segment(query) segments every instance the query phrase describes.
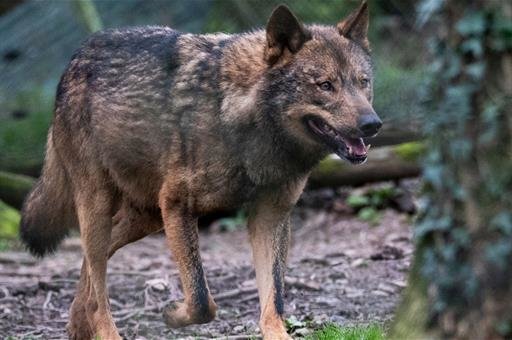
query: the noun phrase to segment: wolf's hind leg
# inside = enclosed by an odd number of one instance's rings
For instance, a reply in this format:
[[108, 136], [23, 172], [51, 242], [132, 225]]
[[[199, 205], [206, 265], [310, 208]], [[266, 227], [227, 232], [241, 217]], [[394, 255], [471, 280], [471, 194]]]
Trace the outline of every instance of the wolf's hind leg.
[[129, 206], [131, 205], [124, 200], [121, 209], [114, 215], [113, 220], [114, 226], [112, 232], [111, 242], [109, 250], [109, 258], [119, 249], [128, 244], [136, 241], [163, 228], [161, 217], [159, 213], [143, 209], [139, 209]]
[[[90, 183], [88, 182], [78, 186], [75, 195], [75, 201], [80, 228], [82, 245], [84, 256], [81, 285], [78, 287], [88, 295], [84, 305], [87, 320], [94, 336], [103, 339], [121, 339], [113, 320], [110, 311], [106, 281], [106, 275], [108, 255], [111, 240], [112, 224], [112, 208], [114, 196], [114, 191], [106, 185], [104, 179], [97, 176], [88, 176], [97, 180]], [[77, 295], [79, 303], [81, 297], [79, 292]], [[75, 338], [82, 338], [81, 334]]]
[[[148, 235], [161, 229], [162, 225], [160, 217], [145, 210], [136, 210], [131, 208], [124, 202], [122, 206], [113, 218], [114, 227], [112, 231], [111, 240], [108, 257], [110, 258], [117, 250], [128, 244], [136, 241]], [[71, 339], [90, 339], [94, 336], [90, 321], [87, 319], [88, 311], [97, 309], [97, 303], [91, 285], [90, 279], [87, 270], [87, 264], [85, 258], [82, 266], [81, 273], [76, 295], [71, 306], [70, 319], [67, 329]]]
[[[93, 338], [94, 334], [90, 322], [87, 317], [87, 310], [92, 310], [96, 309], [96, 300], [92, 298], [94, 294], [91, 294], [91, 285], [89, 276], [87, 272], [87, 266], [86, 260], [84, 257], [82, 264], [79, 282], [77, 286], [77, 290], [70, 309], [69, 321], [66, 327], [70, 339], [75, 340], [88, 340]], [[88, 307], [87, 304], [93, 304]]]
[[162, 206], [162, 212], [165, 231], [168, 243], [178, 267], [182, 284], [184, 296], [184, 302], [173, 302], [164, 312], [164, 318], [167, 324], [173, 328], [183, 327], [192, 324], [206, 323], [214, 319], [216, 312], [216, 305], [210, 293], [203, 270], [199, 252], [197, 219], [186, 212], [186, 209], [167, 206]]

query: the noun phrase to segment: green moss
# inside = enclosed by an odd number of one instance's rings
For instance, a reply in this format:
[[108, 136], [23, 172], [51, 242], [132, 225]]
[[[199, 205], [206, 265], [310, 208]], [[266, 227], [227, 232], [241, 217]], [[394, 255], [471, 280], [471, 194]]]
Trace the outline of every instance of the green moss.
[[315, 170], [318, 173], [318, 177], [338, 172], [342, 170], [345, 166], [345, 162], [340, 162], [339, 159], [335, 159], [330, 157], [327, 157], [321, 161], [317, 166]]
[[378, 325], [359, 326], [347, 327], [341, 327], [337, 325], [333, 324], [327, 324], [322, 328], [316, 331], [311, 335], [305, 338], [311, 340], [381, 340], [385, 339], [385, 335], [384, 331], [382, 327]]
[[55, 87], [47, 87], [35, 88], [25, 91], [19, 93], [8, 101], [3, 103], [5, 112], [16, 113], [16, 117], [12, 116], [2, 117], [0, 127], [0, 169], [18, 173], [37, 175], [43, 160], [47, 133], [52, 117]]
[[51, 121], [51, 114], [47, 112], [35, 112], [22, 119], [4, 119], [0, 125], [0, 163], [2, 169], [16, 172], [20, 171], [26, 173], [25, 169], [30, 169], [37, 168], [42, 164], [44, 157], [44, 152], [46, 141], [47, 132]]
[[28, 176], [10, 173], [8, 172], [0, 171], [0, 187], [4, 193], [8, 191], [13, 195], [17, 195], [21, 196], [26, 194], [32, 187], [35, 183], [35, 179]]
[[14, 239], [18, 234], [20, 218], [19, 212], [15, 209], [9, 206], [0, 200], [0, 239]]
[[408, 142], [410, 143], [405, 143], [395, 146], [393, 150], [398, 156], [404, 160], [411, 161], [417, 161], [425, 154], [426, 148], [425, 144], [422, 142]]
[[20, 208], [22, 204], [25, 197], [34, 185], [36, 181], [34, 178], [28, 176], [22, 175], [6, 172], [0, 170], [0, 198], [4, 200], [8, 204], [16, 208]]

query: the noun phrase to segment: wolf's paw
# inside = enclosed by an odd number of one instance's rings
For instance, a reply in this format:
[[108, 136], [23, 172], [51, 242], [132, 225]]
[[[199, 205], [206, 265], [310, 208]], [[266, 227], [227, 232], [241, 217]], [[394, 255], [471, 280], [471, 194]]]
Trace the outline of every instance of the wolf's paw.
[[260, 323], [260, 328], [262, 332], [264, 340], [290, 340], [294, 339], [288, 334], [287, 335], [286, 329], [283, 322], [280, 318], [269, 318], [271, 319], [266, 319], [264, 323]]
[[119, 334], [116, 326], [109, 311], [107, 310], [99, 310], [93, 313], [94, 334], [94, 338], [113, 340], [122, 340], [122, 338]]
[[77, 323], [73, 321], [70, 321], [66, 326], [67, 333], [70, 340], [88, 340], [92, 338], [93, 338], [93, 333], [89, 325], [86, 320], [85, 323]]
[[186, 310], [186, 306], [184, 303], [175, 301], [170, 303], [168, 307], [164, 308], [163, 314], [165, 323], [171, 328], [178, 328], [186, 326], [190, 324]]
[[70, 340], [89, 340], [94, 336], [93, 331], [88, 319], [87, 316], [85, 305], [78, 303], [74, 302], [71, 309], [70, 314], [70, 318], [66, 328]]
[[171, 328], [178, 328], [187, 326], [193, 324], [199, 324], [211, 322], [215, 318], [216, 310], [216, 306], [212, 299], [208, 305], [202, 306], [199, 308], [192, 308], [184, 302], [171, 302], [169, 306], [165, 308], [163, 313], [166, 324]]

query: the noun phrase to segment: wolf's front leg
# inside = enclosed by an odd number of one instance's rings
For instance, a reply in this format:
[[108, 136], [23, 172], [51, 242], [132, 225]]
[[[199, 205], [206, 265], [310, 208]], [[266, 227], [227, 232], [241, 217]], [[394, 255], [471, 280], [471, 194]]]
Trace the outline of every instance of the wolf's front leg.
[[302, 191], [305, 182], [301, 181], [282, 190], [264, 195], [256, 204], [250, 214], [248, 223], [251, 243], [253, 250], [253, 257], [259, 294], [261, 311], [260, 320], [260, 328], [264, 338], [269, 340], [292, 339], [287, 333], [283, 323], [284, 311], [283, 297], [284, 293], [284, 277], [288, 247], [290, 236], [290, 211]]
[[162, 213], [164, 224], [164, 228], [168, 243], [179, 270], [184, 296], [184, 302], [173, 302], [164, 312], [164, 318], [168, 325], [173, 328], [177, 328], [193, 324], [206, 323], [214, 319], [216, 312], [216, 305], [210, 293], [203, 270], [199, 252], [197, 222], [197, 218], [193, 217], [184, 207], [174, 206], [165, 206], [169, 203], [164, 203], [162, 207]]
[[276, 211], [274, 207], [263, 205], [255, 213], [255, 215], [250, 217], [249, 224], [249, 229], [256, 272], [256, 278], [259, 292], [261, 312], [260, 321], [260, 328], [265, 339], [290, 339], [283, 324], [284, 304], [283, 300], [284, 290], [284, 276], [290, 232], [290, 226], [287, 210], [284, 217], [282, 212]]

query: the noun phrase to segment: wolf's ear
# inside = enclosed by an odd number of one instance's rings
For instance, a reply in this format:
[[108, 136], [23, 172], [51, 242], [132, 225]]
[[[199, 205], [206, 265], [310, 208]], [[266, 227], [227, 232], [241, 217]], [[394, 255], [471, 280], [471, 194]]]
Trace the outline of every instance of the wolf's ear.
[[369, 20], [369, 12], [367, 3], [368, 2], [364, 1], [357, 10], [351, 13], [348, 17], [336, 25], [338, 29], [340, 34], [345, 37], [352, 40], [362, 46], [364, 49], [369, 50], [368, 32]]
[[305, 42], [311, 38], [310, 34], [289, 9], [286, 5], [281, 5], [273, 10], [266, 27], [266, 37], [265, 60], [271, 65], [278, 61], [287, 48], [291, 53], [295, 53], [300, 50]]

